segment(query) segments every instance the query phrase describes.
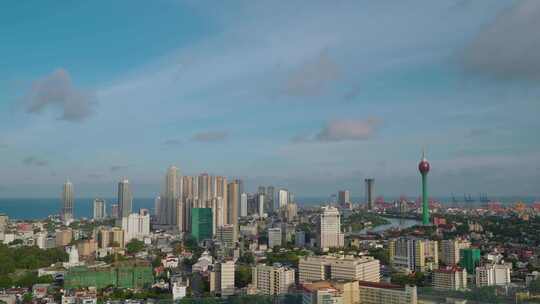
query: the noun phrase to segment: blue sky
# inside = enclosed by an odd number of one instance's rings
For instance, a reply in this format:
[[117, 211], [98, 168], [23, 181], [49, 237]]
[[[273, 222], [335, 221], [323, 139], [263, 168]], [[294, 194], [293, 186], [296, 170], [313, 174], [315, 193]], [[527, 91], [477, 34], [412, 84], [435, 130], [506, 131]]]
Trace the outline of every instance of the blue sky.
[[165, 169], [174, 163], [185, 174], [209, 173], [244, 178], [250, 191], [260, 183], [286, 187], [301, 196], [326, 196], [342, 188], [350, 189], [353, 196], [363, 196], [363, 178], [375, 177], [377, 194], [417, 196], [419, 188], [417, 165], [423, 146], [432, 165], [430, 188], [435, 195], [487, 192], [492, 195], [540, 195], [540, 142], [537, 132], [540, 126], [540, 20], [540, 2], [534, 0], [356, 1], [193, 1], [158, 0], [154, 1], [76, 1], [17, 1], [0, 5], [0, 197], [57, 197], [62, 182], [68, 177], [75, 183], [77, 196], [114, 196], [116, 180], [125, 175], [132, 180], [135, 196], [150, 197], [159, 192]]

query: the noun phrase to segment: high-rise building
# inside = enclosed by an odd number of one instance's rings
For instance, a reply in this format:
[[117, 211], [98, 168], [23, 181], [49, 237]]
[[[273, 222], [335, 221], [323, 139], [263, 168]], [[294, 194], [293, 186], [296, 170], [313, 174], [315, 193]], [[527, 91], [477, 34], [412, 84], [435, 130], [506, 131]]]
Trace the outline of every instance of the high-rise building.
[[426, 158], [425, 157], [425, 153], [423, 153], [422, 158], [418, 166], [420, 172], [422, 177], [422, 224], [425, 225], [429, 225], [430, 222], [429, 217], [429, 204], [428, 200], [427, 179], [427, 175], [430, 169], [430, 165]]
[[479, 267], [476, 268], [476, 283], [477, 287], [491, 286], [496, 285], [507, 285], [511, 283], [510, 279], [512, 264], [508, 263], [509, 264], [490, 264]]
[[241, 194], [240, 205], [240, 216], [243, 217], [247, 217], [248, 213], [248, 198], [247, 193], [243, 193]]
[[119, 216], [119, 205], [117, 204], [111, 204], [111, 217], [114, 218], [118, 218]]
[[[161, 196], [159, 215], [158, 219], [158, 223], [161, 225], [180, 228], [178, 225], [179, 219], [177, 218], [179, 214], [178, 209], [179, 203], [182, 197], [182, 193], [181, 176], [179, 175], [179, 171], [174, 165], [168, 168], [166, 176], [162, 195]], [[185, 227], [181, 227], [180, 231], [184, 231], [183, 228]], [[179, 221], [182, 222], [182, 219]]]
[[306, 235], [304, 231], [296, 231], [295, 234], [295, 246], [298, 247], [304, 247], [306, 243]]
[[454, 266], [440, 269], [433, 270], [433, 286], [435, 289], [448, 290], [463, 290], [467, 288], [467, 274], [466, 270], [459, 267]]
[[460, 258], [460, 249], [470, 248], [470, 243], [468, 240], [454, 239], [449, 240], [441, 240], [441, 260], [445, 265], [449, 266], [458, 265]]
[[347, 190], [340, 190], [338, 193], [338, 204], [343, 207], [349, 204], [350, 204], [350, 192]]
[[268, 186], [266, 189], [266, 194], [265, 199], [266, 197], [266, 202], [265, 211], [266, 209], [268, 213], [272, 213], [274, 209], [274, 202], [275, 190], [273, 186]]
[[105, 218], [106, 216], [106, 205], [105, 200], [101, 199], [94, 199], [93, 204], [93, 217], [95, 220], [99, 220]]
[[324, 206], [321, 213], [319, 217], [318, 230], [318, 242], [319, 248], [323, 250], [327, 250], [330, 248], [338, 248], [344, 246], [344, 235], [341, 231], [340, 218], [340, 214], [337, 208], [329, 206]]
[[388, 242], [390, 262], [393, 266], [399, 268], [407, 269], [411, 271], [422, 271], [437, 269], [438, 267], [438, 242], [425, 239], [410, 237], [400, 237], [402, 238], [393, 239]]
[[481, 258], [481, 254], [480, 249], [476, 248], [466, 248], [460, 250], [460, 266], [466, 269], [469, 274], [473, 274], [477, 266], [479, 266]]
[[126, 244], [133, 239], [141, 240], [145, 237], [150, 235], [150, 218], [149, 214], [144, 215], [139, 213], [134, 213], [122, 218], [122, 228], [124, 231], [124, 241]]
[[234, 294], [235, 290], [235, 285], [234, 287], [235, 279], [235, 263], [232, 261], [228, 261], [224, 262], [219, 262], [215, 264], [214, 269], [210, 274], [210, 290], [219, 294], [223, 297], [229, 296]]
[[269, 228], [268, 231], [268, 247], [271, 248], [275, 247], [276, 246], [282, 246], [282, 232], [281, 228], [277, 227], [275, 228]]
[[191, 213], [191, 234], [195, 239], [195, 240], [199, 242], [208, 239], [212, 239], [213, 233], [212, 227], [213, 229], [212, 221], [213, 223], [212, 208], [192, 208]]
[[293, 222], [295, 218], [297, 215], [298, 208], [296, 204], [294, 203], [290, 203], [285, 207], [284, 214], [284, 219], [288, 222]]
[[258, 214], [260, 218], [263, 218], [265, 213], [265, 208], [264, 210], [265, 202], [265, 194], [259, 193], [258, 196]]
[[73, 218], [74, 194], [73, 189], [73, 185], [69, 180], [64, 183], [63, 187], [62, 196], [62, 201], [61, 216], [62, 220], [67, 221], [72, 220]]
[[132, 213], [132, 194], [130, 188], [129, 182], [127, 178], [122, 179], [118, 184], [118, 202], [119, 208], [118, 213], [118, 218], [120, 218], [130, 216], [128, 215]]
[[326, 280], [346, 280], [380, 282], [380, 261], [371, 257], [333, 256], [305, 256], [300, 258], [298, 266], [299, 272], [299, 282], [314, 282]]
[[288, 203], [289, 199], [289, 195], [288, 190], [284, 189], [280, 189], [278, 193], [279, 204], [279, 208], [281, 209], [285, 207]]
[[159, 220], [161, 205], [161, 196], [158, 195], [154, 200], [154, 213], [156, 220]]
[[228, 184], [227, 187], [228, 197], [227, 204], [227, 223], [233, 225], [236, 229], [238, 226], [238, 220], [240, 200], [241, 190], [240, 191], [241, 185], [241, 180], [235, 180]]
[[374, 179], [372, 178], [366, 178], [365, 181], [365, 199], [367, 206], [368, 209], [371, 210], [373, 209], [374, 195]]
[[267, 266], [263, 264], [260, 264], [252, 268], [252, 283], [255, 289], [257, 289], [261, 294], [268, 295], [279, 295], [288, 293], [289, 289], [293, 287], [295, 283], [295, 270], [278, 264], [272, 266]]
[[222, 226], [227, 223], [225, 221], [226, 215], [226, 210], [224, 210], [223, 205], [223, 199], [220, 197], [216, 197], [212, 199], [213, 224], [213, 232], [217, 232], [218, 227]]

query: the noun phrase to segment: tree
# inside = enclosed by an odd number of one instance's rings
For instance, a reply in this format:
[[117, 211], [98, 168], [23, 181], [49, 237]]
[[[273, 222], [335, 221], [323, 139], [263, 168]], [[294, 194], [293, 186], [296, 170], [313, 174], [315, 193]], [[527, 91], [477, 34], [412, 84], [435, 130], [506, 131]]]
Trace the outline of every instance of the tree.
[[540, 293], [540, 278], [535, 280], [534, 280], [530, 282], [529, 288], [530, 292], [536, 294]]
[[143, 250], [145, 245], [143, 244], [145, 243], [136, 239], [133, 239], [127, 243], [126, 246], [127, 253], [132, 254], [134, 254]]
[[252, 276], [251, 267], [249, 266], [241, 265], [237, 265], [235, 272], [235, 286], [239, 288], [241, 288], [246, 287], [250, 282], [251, 284]]
[[368, 251], [370, 255], [379, 260], [382, 264], [387, 265], [389, 265], [389, 258], [388, 251], [382, 248], [370, 248]]

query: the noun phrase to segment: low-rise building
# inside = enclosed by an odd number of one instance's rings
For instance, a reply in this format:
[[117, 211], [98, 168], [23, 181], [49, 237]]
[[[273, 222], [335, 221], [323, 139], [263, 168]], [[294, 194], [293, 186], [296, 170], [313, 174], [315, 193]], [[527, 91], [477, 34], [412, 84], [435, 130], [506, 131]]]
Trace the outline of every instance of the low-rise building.
[[325, 280], [358, 280], [376, 282], [380, 282], [380, 261], [372, 257], [335, 256], [306, 256], [299, 259], [299, 282], [315, 282]]
[[418, 302], [416, 286], [410, 286], [408, 285], [404, 287], [398, 285], [380, 282], [372, 282], [360, 281], [359, 283], [359, 303], [364, 304], [417, 304]]

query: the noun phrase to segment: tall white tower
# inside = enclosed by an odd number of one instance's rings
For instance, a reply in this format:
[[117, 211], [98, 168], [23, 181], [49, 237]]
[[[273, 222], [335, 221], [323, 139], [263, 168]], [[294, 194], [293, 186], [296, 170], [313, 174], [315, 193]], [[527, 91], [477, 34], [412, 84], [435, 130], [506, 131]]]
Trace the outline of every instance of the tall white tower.
[[320, 215], [318, 231], [318, 243], [320, 248], [324, 250], [331, 248], [344, 246], [344, 235], [341, 231], [340, 216], [339, 210], [337, 208], [329, 206], [324, 206]]
[[74, 200], [73, 185], [68, 179], [64, 184], [63, 186], [62, 199], [61, 218], [65, 221], [73, 219], [73, 210]]

